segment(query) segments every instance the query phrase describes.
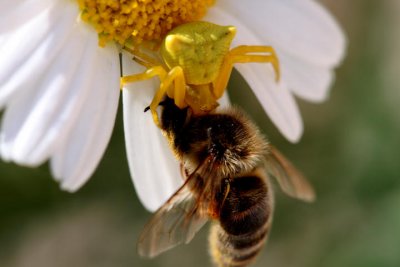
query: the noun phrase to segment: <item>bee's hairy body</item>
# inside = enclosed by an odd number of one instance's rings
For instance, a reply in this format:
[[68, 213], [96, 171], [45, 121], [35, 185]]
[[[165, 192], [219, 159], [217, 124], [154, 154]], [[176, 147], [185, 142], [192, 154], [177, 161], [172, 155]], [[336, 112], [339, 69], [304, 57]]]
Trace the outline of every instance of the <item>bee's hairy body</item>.
[[[266, 152], [267, 144], [258, 132], [257, 128], [250, 123], [240, 111], [231, 109], [221, 113], [214, 113], [188, 119], [187, 111], [176, 108], [168, 98], [164, 103], [164, 109], [162, 117], [163, 128], [166, 133], [175, 152], [182, 160], [186, 176], [195, 170], [211, 154], [216, 165], [212, 170], [220, 173], [212, 178], [219, 178], [219, 181], [213, 181], [219, 186], [212, 198], [208, 216], [214, 219], [209, 239], [210, 247], [210, 253], [214, 262], [218, 266], [246, 266], [253, 261], [265, 242], [272, 222], [273, 200], [273, 194], [268, 183], [268, 179], [262, 171], [257, 167], [260, 163], [262, 155]], [[196, 195], [196, 189], [204, 187], [205, 182], [202, 177], [197, 177], [198, 181], [192, 191]]]
[[164, 108], [161, 119], [162, 123], [162, 128], [169, 140], [173, 150], [177, 156], [182, 161], [184, 165], [192, 171], [205, 160], [211, 154], [217, 166], [214, 170], [218, 172], [218, 176], [225, 177], [250, 171], [260, 163], [267, 148], [267, 143], [259, 133], [258, 129], [248, 120], [242, 112], [236, 109], [229, 109], [215, 113], [211, 113], [200, 116], [194, 116], [188, 115], [188, 109], [182, 110], [173, 105], [172, 99], [167, 99], [164, 103]]
[[313, 189], [284, 156], [265, 140], [255, 125], [238, 109], [231, 108], [200, 115], [194, 114], [191, 108], [179, 109], [172, 98], [167, 98], [162, 102], [161, 127], [181, 165], [181, 172], [185, 182], [159, 209], [146, 226], [139, 239], [138, 251], [141, 256], [153, 257], [181, 243], [189, 243], [197, 232], [209, 219], [213, 221], [209, 241], [210, 253], [215, 264], [220, 267], [246, 267], [254, 260], [266, 241], [271, 227], [274, 203], [272, 189], [269, 183], [269, 176], [276, 177], [284, 192], [293, 197], [311, 202], [314, 198]]

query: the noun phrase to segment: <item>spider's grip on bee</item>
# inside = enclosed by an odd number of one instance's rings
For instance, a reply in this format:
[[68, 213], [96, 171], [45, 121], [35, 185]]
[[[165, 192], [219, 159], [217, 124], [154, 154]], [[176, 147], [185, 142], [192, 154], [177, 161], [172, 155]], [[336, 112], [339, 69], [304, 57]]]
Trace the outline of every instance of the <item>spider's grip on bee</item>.
[[160, 127], [159, 117], [156, 110], [159, 104], [165, 96], [174, 99], [175, 105], [181, 109], [189, 106], [195, 115], [206, 114], [214, 110], [218, 105], [218, 101], [225, 92], [233, 67], [237, 63], [270, 63], [274, 70], [276, 82], [280, 79], [279, 61], [275, 51], [272, 46], [243, 45], [230, 49], [231, 43], [236, 33], [236, 28], [232, 26], [222, 26], [202, 21], [198, 21], [181, 25], [175, 28], [168, 33], [161, 44], [159, 51], [162, 62], [149, 56], [138, 48], [126, 48], [134, 57], [135, 61], [147, 68], [145, 72], [121, 77], [121, 88], [128, 83], [145, 80], [158, 76], [160, 80], [160, 86], [149, 106], [155, 124]]

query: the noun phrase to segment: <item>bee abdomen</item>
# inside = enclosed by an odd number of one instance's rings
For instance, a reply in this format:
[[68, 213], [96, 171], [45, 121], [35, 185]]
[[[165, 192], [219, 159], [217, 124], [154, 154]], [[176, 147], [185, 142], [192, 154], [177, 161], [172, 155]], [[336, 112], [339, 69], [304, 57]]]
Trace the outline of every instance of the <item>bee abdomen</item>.
[[271, 217], [273, 201], [272, 196], [263, 178], [256, 175], [234, 178], [229, 185], [228, 192], [221, 206], [220, 211], [219, 224], [215, 223], [212, 227], [210, 235], [210, 253], [216, 265], [222, 267], [231, 267], [248, 266], [255, 258], [265, 243], [271, 226]]
[[209, 242], [210, 246], [210, 253], [216, 266], [223, 267], [244, 267], [253, 262], [265, 243], [270, 229], [270, 224], [266, 223], [264, 227], [253, 233], [240, 235], [236, 236], [227, 234], [226, 231], [218, 224], [216, 223], [212, 225]]

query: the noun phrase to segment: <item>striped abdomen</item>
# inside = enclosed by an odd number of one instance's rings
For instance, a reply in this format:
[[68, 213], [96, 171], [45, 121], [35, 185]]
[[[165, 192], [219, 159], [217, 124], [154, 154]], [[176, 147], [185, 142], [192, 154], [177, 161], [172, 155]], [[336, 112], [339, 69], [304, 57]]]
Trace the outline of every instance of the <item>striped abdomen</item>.
[[265, 243], [271, 226], [273, 205], [272, 192], [270, 191], [265, 178], [257, 173], [233, 179], [230, 185], [229, 192], [222, 204], [220, 211], [219, 223], [214, 223], [211, 229], [209, 242], [211, 255], [216, 265], [222, 267], [231, 267], [248, 266], [255, 258]]

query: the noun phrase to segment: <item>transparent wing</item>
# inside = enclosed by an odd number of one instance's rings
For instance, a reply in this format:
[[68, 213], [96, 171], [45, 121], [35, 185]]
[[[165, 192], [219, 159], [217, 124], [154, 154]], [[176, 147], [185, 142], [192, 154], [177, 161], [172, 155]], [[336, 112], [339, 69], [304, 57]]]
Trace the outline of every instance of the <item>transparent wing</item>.
[[315, 200], [315, 193], [312, 186], [300, 172], [300, 171], [295, 168], [290, 161], [285, 158], [275, 147], [271, 146], [269, 153], [266, 157], [265, 164], [267, 173], [272, 176], [276, 178], [280, 186], [284, 192], [290, 196], [304, 201], [311, 202]]
[[213, 177], [213, 169], [212, 164], [203, 164], [201, 171], [195, 172], [189, 176], [182, 187], [158, 210], [145, 227], [139, 239], [138, 246], [138, 252], [141, 256], [148, 257], [153, 257], [179, 244], [190, 242], [194, 236], [207, 221], [209, 217], [209, 209], [215, 194], [215, 189], [219, 184], [217, 177]]

